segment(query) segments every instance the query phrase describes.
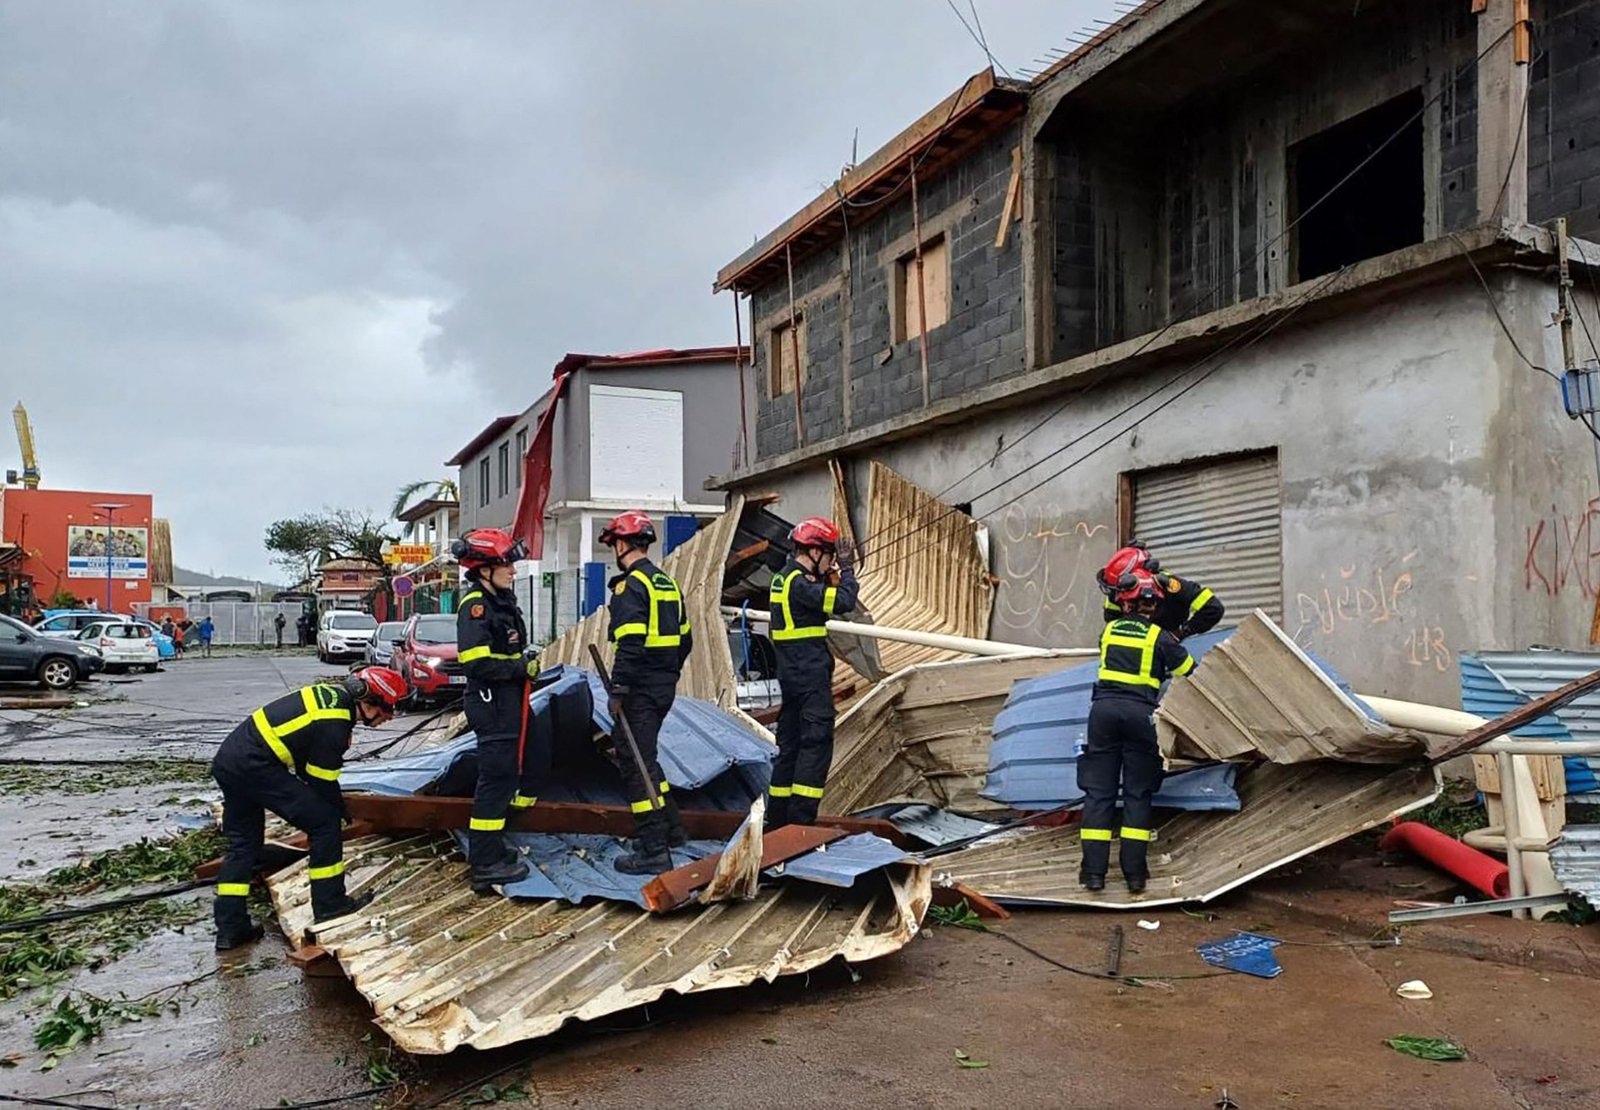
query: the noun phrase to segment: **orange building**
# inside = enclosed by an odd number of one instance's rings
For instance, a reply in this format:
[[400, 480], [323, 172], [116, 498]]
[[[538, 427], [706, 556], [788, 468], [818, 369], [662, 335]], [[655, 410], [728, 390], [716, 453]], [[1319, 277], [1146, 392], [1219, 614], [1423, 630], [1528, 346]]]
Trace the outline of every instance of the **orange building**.
[[13, 486], [0, 488], [0, 541], [21, 553], [7, 570], [32, 580], [32, 590], [40, 607], [46, 607], [58, 592], [65, 591], [86, 602], [92, 599], [106, 609], [109, 559], [111, 611], [129, 613], [134, 603], [151, 601], [153, 498], [148, 494], [40, 489], [32, 490]]

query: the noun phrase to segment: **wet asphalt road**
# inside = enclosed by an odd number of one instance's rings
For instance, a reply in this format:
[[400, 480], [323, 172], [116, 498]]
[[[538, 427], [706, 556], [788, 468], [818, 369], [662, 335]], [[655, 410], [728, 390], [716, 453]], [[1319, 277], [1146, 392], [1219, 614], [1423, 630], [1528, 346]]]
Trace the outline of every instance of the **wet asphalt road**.
[[[238, 1108], [355, 1096], [343, 1106], [427, 1105], [456, 1089], [516, 1084], [536, 1106], [855, 1107], [1213, 1107], [1226, 1095], [1239, 1107], [1585, 1107], [1600, 1104], [1600, 1069], [1593, 1034], [1600, 979], [1480, 962], [1421, 950], [1349, 947], [1347, 937], [1276, 919], [1243, 900], [1220, 904], [1214, 922], [1157, 911], [1158, 931], [1136, 929], [1133, 918], [1086, 913], [1026, 912], [997, 928], [1052, 959], [1082, 967], [1101, 966], [1109, 923], [1126, 927], [1125, 972], [1204, 975], [1193, 945], [1238, 929], [1270, 929], [1287, 940], [1280, 979], [1192, 978], [1135, 987], [1072, 974], [996, 935], [933, 927], [897, 956], [860, 966], [858, 983], [838, 965], [769, 985], [666, 1001], [526, 1045], [412, 1061], [390, 1059], [364, 1000], [341, 978], [308, 978], [284, 963], [285, 944], [277, 934], [225, 961], [212, 952], [209, 922], [160, 933], [99, 970], [80, 970], [53, 990], [0, 1003], [0, 1057], [18, 1053], [15, 1066], [0, 1072], [0, 1091], [91, 1106]], [[179, 662], [149, 679], [91, 687], [87, 706], [52, 715], [0, 713], [0, 760], [93, 760], [207, 755], [231, 726], [265, 699], [331, 670], [310, 659], [258, 656]], [[179, 816], [205, 809], [205, 786], [161, 784], [72, 797], [0, 793], [0, 816], [11, 834], [0, 859], [10, 878], [26, 877], [91, 850], [174, 828]], [[45, 1005], [65, 988], [129, 998], [206, 974], [177, 1014], [114, 1027], [43, 1073], [30, 1037]], [[1401, 1034], [1455, 1038], [1472, 1054], [1464, 1063], [1429, 1063], [1396, 1054], [1383, 1040]], [[370, 1086], [369, 1065], [388, 1061], [409, 1080], [404, 1099], [358, 1096]], [[1425, 978], [1436, 994], [1432, 1002], [1401, 1001], [1392, 988], [1411, 978]], [[987, 1067], [962, 1067], [957, 1052]]]

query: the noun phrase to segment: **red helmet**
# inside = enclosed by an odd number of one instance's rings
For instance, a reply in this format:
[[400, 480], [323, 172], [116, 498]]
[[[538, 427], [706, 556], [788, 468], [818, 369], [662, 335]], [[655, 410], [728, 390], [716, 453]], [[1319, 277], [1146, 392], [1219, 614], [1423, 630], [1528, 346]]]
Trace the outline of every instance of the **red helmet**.
[[834, 551], [841, 536], [840, 528], [830, 519], [819, 517], [808, 517], [796, 524], [791, 531], [790, 538], [796, 547], [816, 547]]
[[1166, 596], [1157, 578], [1143, 570], [1136, 570], [1118, 579], [1115, 599], [1125, 611], [1131, 611], [1139, 601], [1159, 601]]
[[608, 545], [619, 539], [632, 540], [637, 545], [647, 546], [654, 543], [657, 538], [653, 523], [648, 514], [639, 510], [628, 510], [614, 517], [602, 530], [599, 537], [599, 543]]
[[1114, 553], [1104, 568], [1104, 577], [1109, 582], [1115, 583], [1122, 575], [1142, 571], [1154, 574], [1160, 570], [1160, 561], [1151, 556], [1148, 548], [1135, 539]]
[[480, 528], [467, 532], [452, 544], [452, 554], [463, 568], [468, 569], [499, 565], [508, 565], [527, 558], [526, 550], [521, 541], [515, 540], [504, 530], [492, 528]]
[[346, 681], [346, 689], [359, 701], [364, 701], [390, 712], [396, 709], [399, 702], [411, 692], [402, 674], [390, 668], [371, 665], [353, 672]]

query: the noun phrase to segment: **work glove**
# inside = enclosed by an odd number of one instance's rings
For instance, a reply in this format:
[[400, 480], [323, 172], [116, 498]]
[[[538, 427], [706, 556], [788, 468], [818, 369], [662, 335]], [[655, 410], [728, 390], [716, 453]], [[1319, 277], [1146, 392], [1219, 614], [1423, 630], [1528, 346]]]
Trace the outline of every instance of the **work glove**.
[[841, 537], [836, 547], [835, 560], [836, 566], [841, 572], [853, 569], [854, 561], [854, 549], [849, 539]]
[[623, 700], [629, 691], [626, 687], [614, 686], [611, 691], [608, 701], [608, 710], [614, 722], [620, 722], [623, 718]]
[[538, 677], [541, 671], [539, 652], [537, 648], [530, 647], [523, 649], [522, 656], [526, 675], [530, 680]]

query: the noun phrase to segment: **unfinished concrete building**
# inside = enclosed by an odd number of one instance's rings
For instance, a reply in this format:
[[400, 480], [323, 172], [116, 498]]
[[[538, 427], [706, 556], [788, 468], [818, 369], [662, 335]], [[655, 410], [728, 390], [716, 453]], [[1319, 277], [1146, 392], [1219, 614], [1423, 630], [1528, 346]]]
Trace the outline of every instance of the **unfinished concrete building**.
[[[1238, 617], [1259, 606], [1364, 689], [1450, 705], [1458, 698], [1458, 653], [1539, 645], [1587, 649], [1600, 575], [1595, 435], [1566, 412], [1556, 218], [1567, 220], [1573, 364], [1596, 358], [1600, 323], [1600, 0], [1420, 0], [1405, 4], [1352, 4], [1347, 0], [1152, 0], [1027, 84], [981, 73], [720, 272], [716, 286], [748, 297], [755, 358], [747, 384], [754, 432], [741, 464], [712, 487], [783, 492], [788, 516], [830, 510], [835, 458], [853, 484], [877, 458], [988, 525], [995, 639], [1083, 647], [1098, 637], [1101, 601], [1091, 574], [1120, 542], [1138, 536], [1175, 568], [1214, 587]], [[866, 563], [901, 556], [867, 538]]]

